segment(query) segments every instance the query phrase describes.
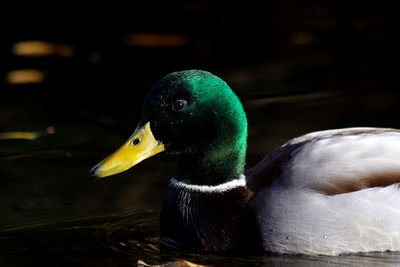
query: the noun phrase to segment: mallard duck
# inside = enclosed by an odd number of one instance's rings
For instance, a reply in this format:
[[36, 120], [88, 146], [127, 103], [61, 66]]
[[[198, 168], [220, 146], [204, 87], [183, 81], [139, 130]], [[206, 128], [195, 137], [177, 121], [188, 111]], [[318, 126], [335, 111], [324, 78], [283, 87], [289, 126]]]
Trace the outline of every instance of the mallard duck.
[[223, 80], [208, 72], [199, 70], [188, 70], [168, 74], [154, 85], [145, 97], [141, 118], [135, 131], [122, 147], [99, 163], [91, 171], [91, 175], [100, 178], [119, 173], [162, 151], [178, 158], [178, 166], [175, 176], [170, 180], [161, 213], [161, 240], [176, 247], [207, 251], [248, 250], [259, 250], [277, 253], [334, 255], [358, 252], [400, 250], [400, 131], [395, 129], [373, 128], [351, 128], [313, 132], [291, 140], [269, 153], [252, 169], [244, 171], [247, 143], [247, 119], [240, 100]]

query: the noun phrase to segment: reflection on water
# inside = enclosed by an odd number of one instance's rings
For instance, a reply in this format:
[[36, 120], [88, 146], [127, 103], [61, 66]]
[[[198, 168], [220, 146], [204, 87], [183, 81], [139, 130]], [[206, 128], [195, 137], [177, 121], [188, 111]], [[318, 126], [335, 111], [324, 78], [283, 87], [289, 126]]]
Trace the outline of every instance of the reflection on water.
[[37, 40], [33, 41], [21, 41], [16, 43], [12, 45], [11, 49], [13, 53], [17, 56], [34, 57], [55, 56], [64, 57], [70, 57], [75, 55], [75, 48], [70, 45], [53, 43], [42, 41]]
[[46, 222], [28, 222], [24, 225], [0, 230], [1, 237], [0, 242], [0, 264], [5, 267], [7, 263], [30, 264], [36, 260], [47, 265], [55, 264], [68, 265], [75, 263], [98, 263], [102, 265], [111, 262], [121, 263], [133, 261], [138, 255], [142, 255], [148, 260], [159, 258], [158, 242], [158, 235], [152, 222], [157, 216], [157, 212], [140, 208], [136, 210], [125, 211], [117, 216], [70, 218], [62, 217]]
[[125, 44], [129, 46], [150, 47], [179, 47], [183, 46], [188, 45], [189, 41], [190, 41], [189, 37], [183, 34], [168, 34], [146, 33], [136, 33], [134, 34], [130, 34], [125, 37]]
[[286, 255], [276, 255], [272, 254], [258, 255], [222, 254], [208, 254], [164, 248], [159, 246], [159, 237], [155, 222], [158, 217], [158, 212], [139, 208], [128, 210], [116, 216], [81, 218], [42, 224], [30, 225], [17, 229], [6, 229], [0, 232], [0, 264], [6, 267], [10, 264], [27, 265], [38, 263], [45, 265], [70, 266], [76, 264], [86, 264], [100, 266], [109, 266], [134, 265], [139, 261], [143, 261], [149, 264], [158, 264], [172, 262], [183, 259], [199, 264], [211, 266], [271, 266], [302, 265], [323, 266], [327, 264], [334, 265], [354, 265], [361, 266], [398, 265], [400, 261], [400, 252], [367, 253], [354, 255], [347, 255], [335, 257], [322, 256]]
[[48, 127], [47, 127], [45, 131], [41, 131], [23, 132], [0, 132], [0, 140], [2, 139], [6, 140], [9, 139], [19, 139], [34, 140], [40, 137], [44, 136], [48, 134], [53, 134], [56, 132], [55, 131], [54, 127], [50, 126]]
[[6, 81], [10, 84], [24, 84], [35, 83], [39, 83], [43, 82], [45, 77], [45, 73], [42, 71], [37, 70], [33, 69], [18, 69], [20, 70], [15, 70], [11, 71], [6, 74]]

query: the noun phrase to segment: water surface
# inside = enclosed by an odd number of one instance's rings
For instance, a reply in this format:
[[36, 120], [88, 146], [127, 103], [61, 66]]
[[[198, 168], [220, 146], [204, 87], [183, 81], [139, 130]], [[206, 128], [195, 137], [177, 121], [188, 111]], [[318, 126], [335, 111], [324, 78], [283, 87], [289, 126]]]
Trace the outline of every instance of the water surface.
[[[323, 256], [257, 255], [202, 254], [195, 252], [169, 249], [159, 245], [159, 214], [166, 186], [174, 171], [176, 162], [162, 154], [141, 163], [129, 171], [110, 178], [97, 181], [89, 180], [88, 170], [100, 160], [119, 146], [131, 133], [135, 127], [135, 118], [128, 119], [111, 114], [107, 121], [81, 108], [69, 118], [51, 125], [56, 129], [54, 134], [45, 135], [34, 140], [0, 140], [0, 215], [0, 266], [14, 266], [39, 264], [52, 266], [89, 265], [109, 266], [136, 265], [138, 259], [150, 264], [160, 264], [181, 259], [189, 260], [196, 263], [217, 266], [242, 266], [331, 265], [366, 265], [370, 266], [400, 264], [400, 252], [386, 252], [330, 257]], [[243, 100], [249, 121], [249, 135], [248, 166], [252, 166], [272, 149], [288, 139], [310, 131], [347, 126], [399, 126], [394, 111], [398, 105], [398, 93], [371, 94], [366, 92], [363, 96], [337, 91], [304, 92], [294, 96], [272, 97], [251, 97]], [[44, 130], [49, 117], [41, 104], [13, 104], [2, 106], [3, 115], [11, 111], [12, 106], [25, 116], [13, 115], [20, 119], [7, 121], [10, 128]], [[30, 113], [33, 107], [36, 112]]]

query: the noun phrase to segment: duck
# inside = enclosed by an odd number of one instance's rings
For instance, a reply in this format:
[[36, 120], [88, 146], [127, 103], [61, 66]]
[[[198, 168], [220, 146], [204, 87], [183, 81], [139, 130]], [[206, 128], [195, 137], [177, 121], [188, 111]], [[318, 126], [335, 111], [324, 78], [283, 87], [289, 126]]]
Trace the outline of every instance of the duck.
[[247, 119], [242, 103], [226, 82], [210, 72], [199, 70], [186, 70], [170, 73], [154, 84], [145, 97], [138, 126], [131, 136], [118, 150], [107, 157], [90, 170], [90, 175], [97, 179], [120, 173], [156, 154], [164, 152], [178, 160], [176, 173], [167, 186], [165, 199], [160, 214], [160, 239], [162, 243], [178, 248], [209, 252], [232, 251], [257, 251], [283, 254], [338, 255], [363, 252], [400, 250], [400, 129], [360, 127], [319, 131], [306, 134], [288, 141], [270, 152], [253, 168], [245, 170], [247, 143]]

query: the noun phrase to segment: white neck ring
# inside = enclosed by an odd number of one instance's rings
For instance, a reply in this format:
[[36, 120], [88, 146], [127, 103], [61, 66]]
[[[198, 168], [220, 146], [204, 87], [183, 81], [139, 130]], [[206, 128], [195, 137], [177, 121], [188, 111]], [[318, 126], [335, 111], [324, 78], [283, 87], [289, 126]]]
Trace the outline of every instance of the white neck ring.
[[181, 189], [187, 189], [187, 190], [200, 192], [211, 193], [215, 192], [220, 193], [225, 192], [238, 187], [245, 186], [246, 184], [246, 180], [244, 175], [242, 174], [236, 179], [227, 182], [222, 184], [212, 186], [208, 185], [195, 185], [187, 184], [177, 180], [176, 178], [172, 178], [170, 181], [170, 185], [176, 188]]

